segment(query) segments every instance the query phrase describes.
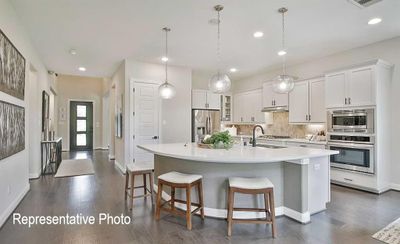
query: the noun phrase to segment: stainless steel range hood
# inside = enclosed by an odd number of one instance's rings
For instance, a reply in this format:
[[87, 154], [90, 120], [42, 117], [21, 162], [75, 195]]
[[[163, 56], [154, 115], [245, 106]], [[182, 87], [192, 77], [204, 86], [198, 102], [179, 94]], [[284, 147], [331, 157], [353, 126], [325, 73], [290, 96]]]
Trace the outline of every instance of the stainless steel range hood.
[[275, 106], [273, 107], [265, 107], [260, 111], [263, 112], [285, 112], [289, 111], [288, 106]]

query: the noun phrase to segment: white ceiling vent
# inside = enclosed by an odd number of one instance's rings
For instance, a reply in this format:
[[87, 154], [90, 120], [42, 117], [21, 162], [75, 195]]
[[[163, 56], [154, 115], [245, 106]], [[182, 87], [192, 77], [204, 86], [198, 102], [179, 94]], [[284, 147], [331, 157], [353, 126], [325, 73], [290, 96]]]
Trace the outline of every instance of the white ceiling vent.
[[361, 8], [369, 7], [370, 6], [383, 0], [347, 0], [351, 3]]

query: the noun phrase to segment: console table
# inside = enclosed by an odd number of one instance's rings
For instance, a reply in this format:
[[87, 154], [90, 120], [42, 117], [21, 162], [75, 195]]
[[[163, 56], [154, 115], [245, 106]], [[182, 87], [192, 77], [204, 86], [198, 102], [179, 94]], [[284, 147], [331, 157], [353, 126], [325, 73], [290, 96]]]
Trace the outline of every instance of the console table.
[[57, 171], [60, 164], [62, 160], [62, 138], [57, 138], [53, 140], [41, 141], [41, 175], [55, 174]]

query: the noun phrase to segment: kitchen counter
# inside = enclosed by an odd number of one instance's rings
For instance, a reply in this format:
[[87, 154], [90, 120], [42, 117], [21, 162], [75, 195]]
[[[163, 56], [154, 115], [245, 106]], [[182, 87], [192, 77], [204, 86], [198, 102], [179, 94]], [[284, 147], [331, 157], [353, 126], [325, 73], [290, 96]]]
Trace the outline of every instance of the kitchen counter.
[[[327, 141], [311, 141], [307, 139], [303, 138], [304, 139], [300, 138], [256, 138], [257, 142], [281, 142], [285, 143], [287, 142], [300, 143], [313, 144], [322, 145], [326, 145], [327, 143]], [[248, 139], [252, 138], [252, 135], [236, 135], [238, 136], [233, 136], [233, 138], [238, 139], [239, 139], [242, 137]]]
[[[303, 223], [311, 222], [311, 214], [326, 210], [326, 203], [330, 201], [330, 167], [329, 156], [338, 152], [329, 150], [298, 147], [277, 148], [277, 149], [258, 147], [253, 148], [249, 146], [243, 147], [236, 145], [231, 149], [208, 149], [200, 148], [194, 143], [174, 143], [168, 144], [138, 145], [138, 147], [154, 154], [155, 180], [160, 175], [172, 171], [176, 171], [191, 174], [199, 174], [203, 176], [203, 188], [206, 216], [220, 218], [226, 218], [227, 184], [228, 178], [233, 176], [248, 177], [268, 177], [274, 185], [275, 206], [277, 215], [284, 215]], [[251, 208], [259, 208], [264, 206], [262, 195], [239, 195], [235, 199], [235, 204]], [[259, 212], [235, 212], [235, 218], [258, 218], [265, 217], [265, 213]], [[177, 189], [176, 194], [177, 198], [184, 198], [184, 192]], [[169, 200], [169, 188], [162, 193], [164, 199]], [[193, 201], [197, 201], [197, 193], [193, 190]], [[187, 207], [178, 203], [176, 207], [184, 209]]]
[[339, 153], [335, 151], [311, 148], [293, 147], [275, 148], [275, 149], [260, 147], [243, 146], [235, 145], [230, 150], [222, 149], [207, 149], [198, 147], [196, 143], [190, 143], [186, 144], [182, 143], [175, 143], [171, 144], [162, 144], [138, 145], [138, 147], [152, 153], [163, 156], [194, 161], [210, 162], [217, 163], [268, 163], [273, 162], [288, 161], [292, 163], [303, 164], [307, 164], [310, 158], [324, 157]]

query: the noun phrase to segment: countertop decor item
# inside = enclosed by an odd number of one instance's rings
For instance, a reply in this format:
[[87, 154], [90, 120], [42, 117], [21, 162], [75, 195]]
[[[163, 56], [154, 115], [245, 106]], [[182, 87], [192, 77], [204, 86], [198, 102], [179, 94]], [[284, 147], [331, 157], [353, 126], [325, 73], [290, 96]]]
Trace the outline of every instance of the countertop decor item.
[[209, 137], [205, 137], [205, 139], [199, 145], [199, 147], [205, 148], [222, 149], [228, 149], [232, 147], [234, 142], [234, 141], [231, 135], [230, 136], [228, 131], [223, 131], [225, 132], [217, 132], [215, 133]]
[[221, 65], [220, 44], [220, 12], [225, 8], [221, 5], [217, 5], [213, 8], [218, 12], [217, 27], [218, 25], [217, 34], [217, 61], [218, 69], [217, 74], [213, 75], [210, 80], [209, 85], [209, 87], [212, 92], [220, 94], [225, 93], [230, 90], [231, 85], [231, 81], [227, 74], [221, 73]]
[[[168, 82], [168, 60], [166, 60], [165, 63], [165, 82], [159, 86], [159, 93], [161, 98], [164, 99], [170, 99], [174, 97], [176, 93], [176, 90], [174, 86]], [[165, 26], [162, 30], [165, 32], [165, 57], [169, 58], [168, 57], [168, 32], [172, 31], [171, 30], [170, 28], [166, 27]]]
[[283, 15], [282, 16], [282, 50], [278, 53], [281, 57], [282, 55], [283, 62], [282, 67], [283, 71], [282, 74], [277, 76], [273, 84], [273, 88], [276, 93], [288, 93], [293, 90], [294, 86], [294, 77], [286, 74], [286, 57], [287, 51], [285, 48], [285, 14], [288, 10], [287, 8], [283, 7], [278, 10], [278, 12]]

